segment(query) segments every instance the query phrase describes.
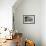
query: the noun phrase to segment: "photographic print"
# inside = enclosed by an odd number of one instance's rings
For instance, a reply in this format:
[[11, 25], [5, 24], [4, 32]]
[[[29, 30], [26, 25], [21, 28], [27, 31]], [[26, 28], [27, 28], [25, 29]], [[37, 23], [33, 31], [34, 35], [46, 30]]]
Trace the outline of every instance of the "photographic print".
[[35, 24], [35, 15], [23, 15], [23, 23], [26, 24]]

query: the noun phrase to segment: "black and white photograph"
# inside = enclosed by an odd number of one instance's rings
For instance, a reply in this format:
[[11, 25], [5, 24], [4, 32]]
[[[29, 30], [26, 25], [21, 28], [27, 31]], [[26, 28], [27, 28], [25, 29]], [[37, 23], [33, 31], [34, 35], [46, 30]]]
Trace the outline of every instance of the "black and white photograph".
[[23, 18], [23, 23], [26, 24], [35, 24], [35, 15], [24, 15]]

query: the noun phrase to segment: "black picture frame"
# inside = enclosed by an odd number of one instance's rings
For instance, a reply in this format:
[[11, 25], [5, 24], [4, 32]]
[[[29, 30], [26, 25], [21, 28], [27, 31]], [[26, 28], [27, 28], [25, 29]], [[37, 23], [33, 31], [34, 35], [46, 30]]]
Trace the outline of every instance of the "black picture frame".
[[35, 15], [23, 15], [23, 24], [35, 24]]

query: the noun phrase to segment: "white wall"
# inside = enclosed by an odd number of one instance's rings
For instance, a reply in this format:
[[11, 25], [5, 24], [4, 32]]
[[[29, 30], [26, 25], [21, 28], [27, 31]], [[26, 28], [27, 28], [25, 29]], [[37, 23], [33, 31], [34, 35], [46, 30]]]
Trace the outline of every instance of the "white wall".
[[[15, 26], [19, 32], [22, 32], [26, 38], [28, 36], [28, 38], [31, 38], [32, 39], [33, 38], [37, 42], [37, 46], [39, 46], [39, 43], [43, 45], [40, 45], [40, 46], [46, 46], [46, 0], [41, 0], [41, 2], [40, 2], [40, 0], [38, 1], [38, 0], [32, 0], [32, 1], [31, 0], [30, 1], [29, 0], [25, 0], [23, 3], [20, 3], [21, 5], [19, 5], [19, 6], [17, 5], [18, 7], [17, 8], [15, 4], [13, 10], [15, 16]], [[28, 14], [29, 16], [30, 14], [35, 14], [36, 16], [35, 16], [36, 21], [35, 24], [23, 24], [23, 16], [24, 14]], [[35, 2], [36, 4], [34, 4]], [[38, 35], [36, 33], [38, 33]], [[27, 35], [27, 34], [29, 34]], [[32, 36], [30, 37], [30, 36]], [[39, 40], [41, 40], [39, 41]], [[41, 4], [40, 3], [41, 3]], [[36, 6], [36, 7], [35, 7]], [[32, 9], [33, 9], [33, 10]], [[40, 42], [41, 42], [41, 43]]]
[[[36, 45], [37, 46], [41, 46], [41, 13], [40, 15], [41, 11], [41, 1], [39, 0], [23, 0], [22, 4], [21, 2], [20, 4], [17, 8], [15, 4], [14, 6], [15, 6], [13, 9], [14, 15], [15, 19], [14, 17], [15, 21], [15, 28], [19, 31], [17, 32], [22, 32], [23, 33], [25, 38], [28, 37], [26, 38], [31, 39], [35, 41]], [[35, 15], [35, 24], [23, 24], [23, 15]]]
[[42, 39], [41, 38], [42, 42], [42, 46], [46, 46], [46, 0], [42, 0], [41, 3], [41, 37]]
[[17, 1], [15, 0], [0, 0], [0, 27], [6, 27], [10, 29], [12, 28], [12, 8], [13, 4]]

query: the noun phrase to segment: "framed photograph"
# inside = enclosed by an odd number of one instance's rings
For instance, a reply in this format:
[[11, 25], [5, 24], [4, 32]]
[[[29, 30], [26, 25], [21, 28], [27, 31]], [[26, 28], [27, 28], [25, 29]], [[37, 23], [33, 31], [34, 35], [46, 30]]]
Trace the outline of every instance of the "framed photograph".
[[23, 15], [23, 24], [35, 24], [35, 15]]

